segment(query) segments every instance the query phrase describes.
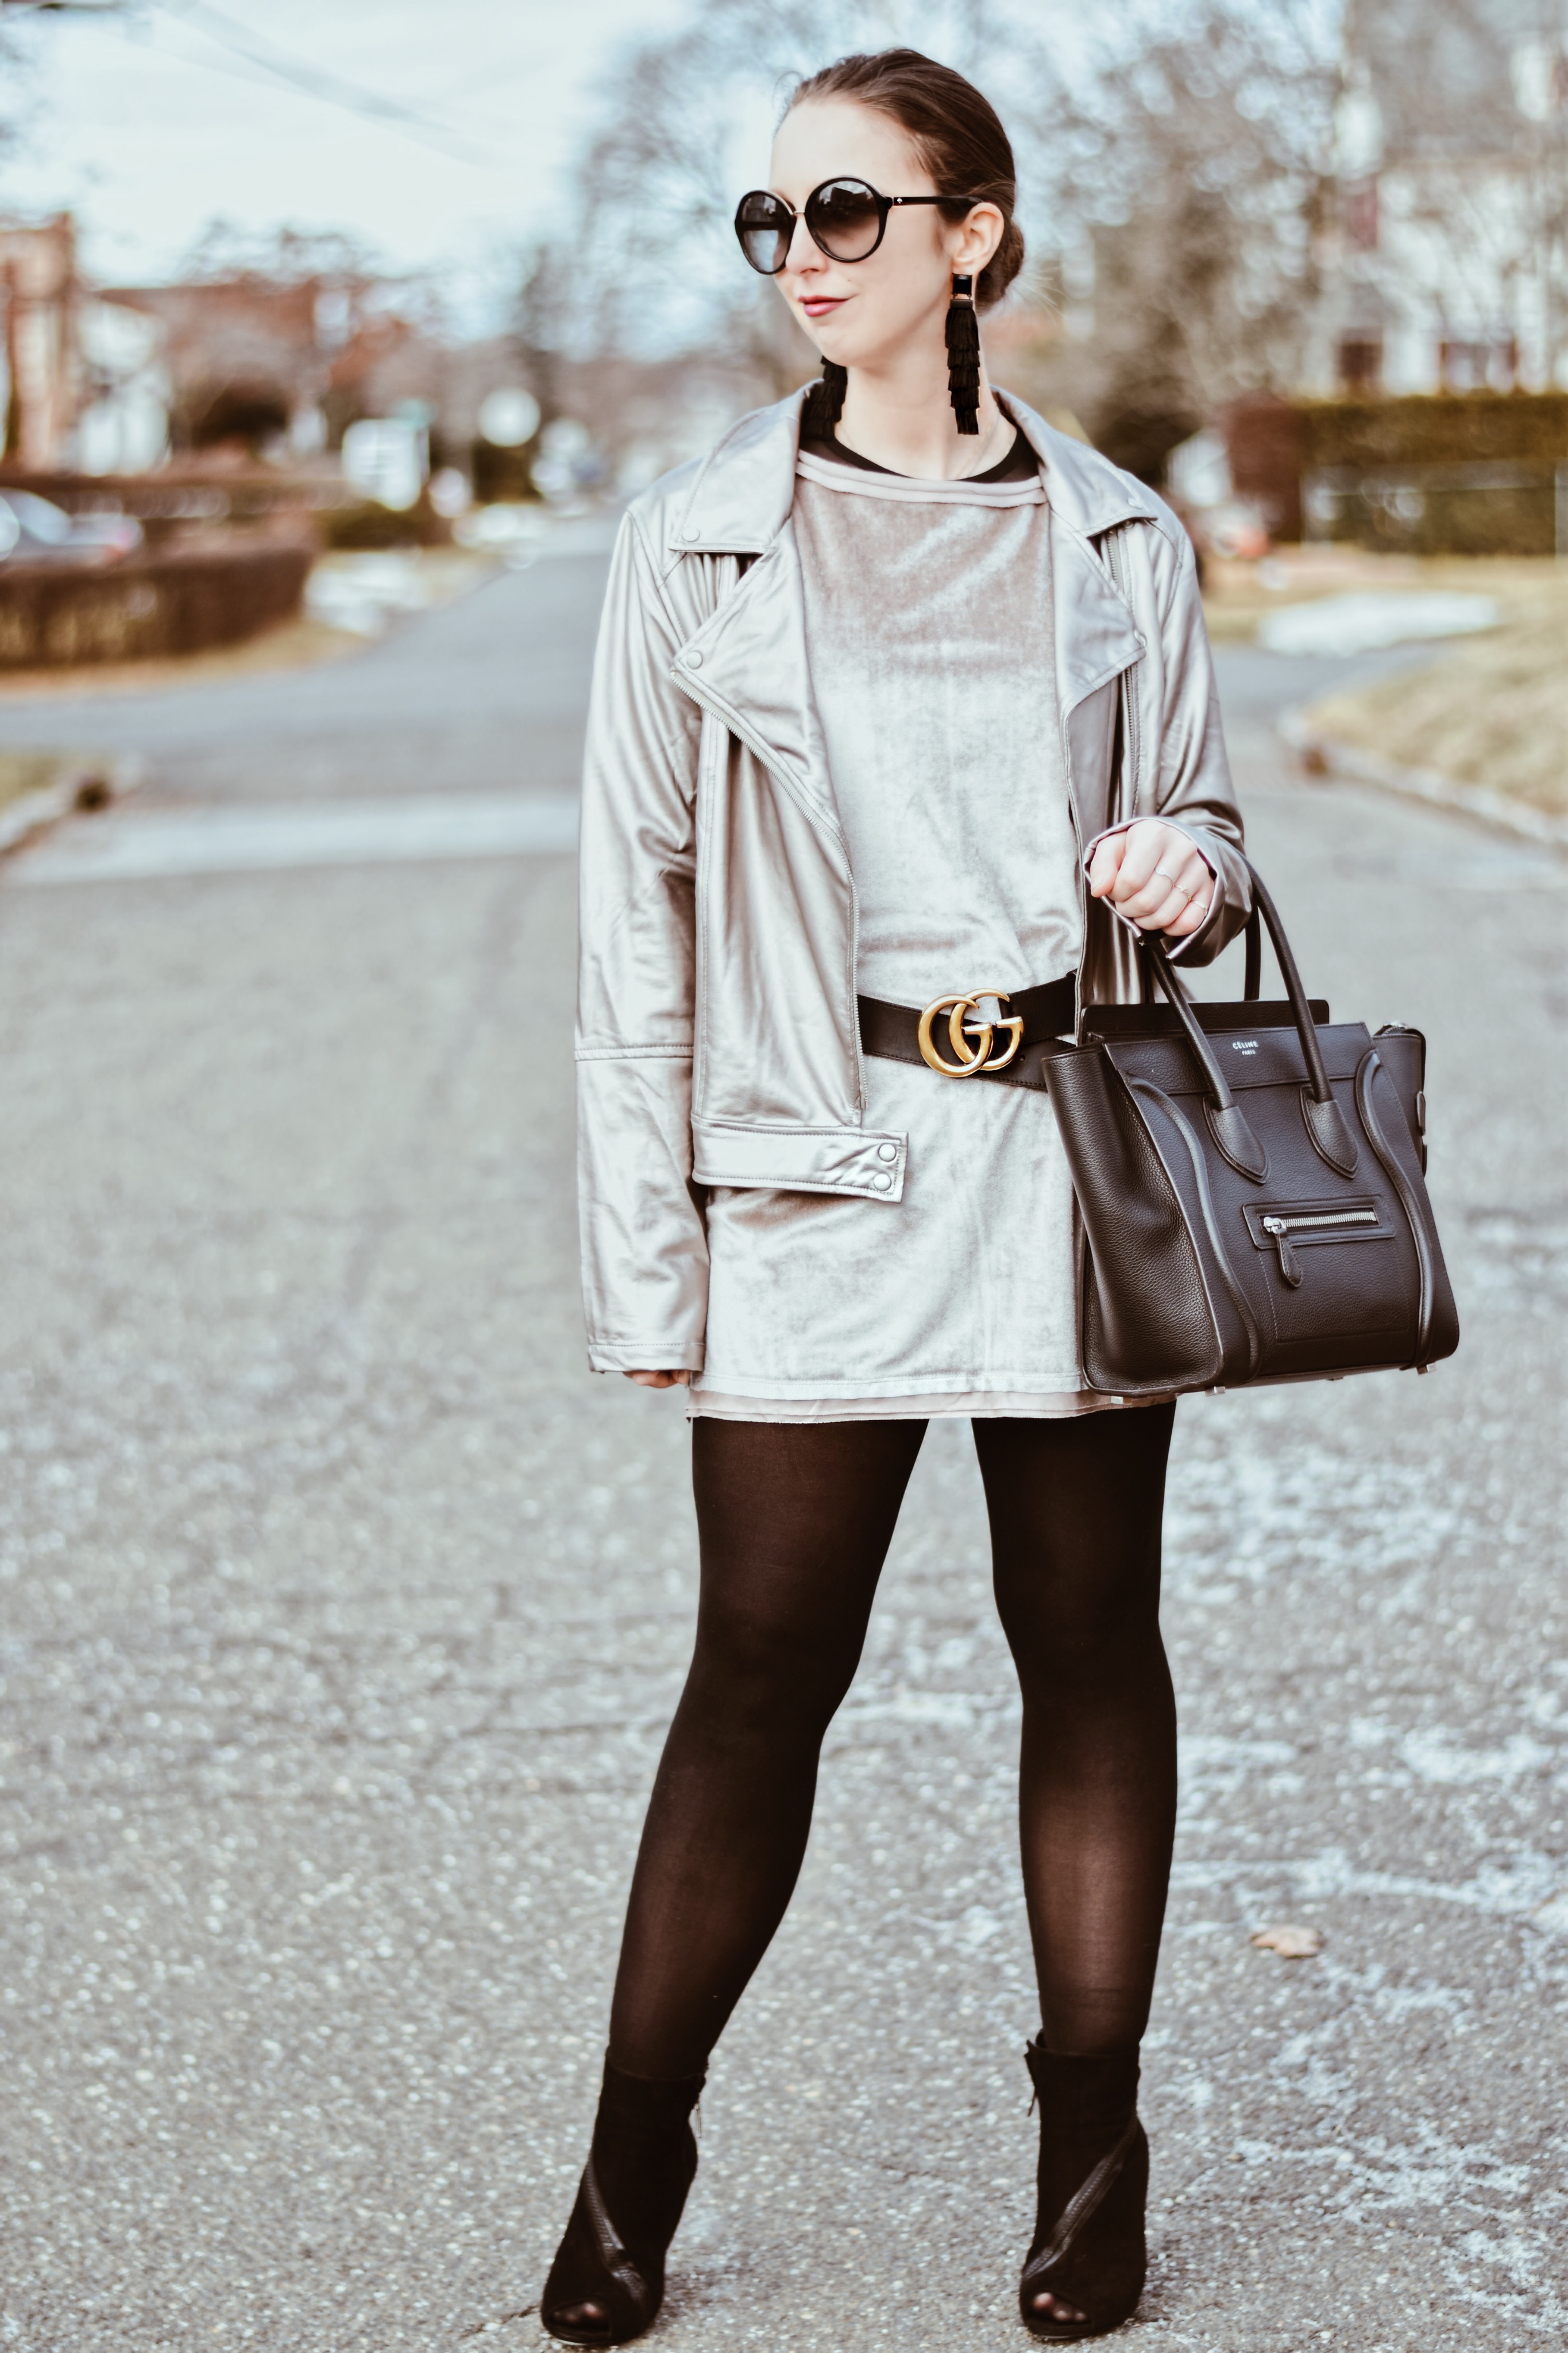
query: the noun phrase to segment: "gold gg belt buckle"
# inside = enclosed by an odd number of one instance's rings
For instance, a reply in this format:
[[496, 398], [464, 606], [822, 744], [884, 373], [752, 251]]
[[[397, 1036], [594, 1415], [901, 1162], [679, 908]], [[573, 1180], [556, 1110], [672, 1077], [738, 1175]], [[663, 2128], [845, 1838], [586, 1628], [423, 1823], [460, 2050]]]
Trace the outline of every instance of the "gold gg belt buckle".
[[[950, 1078], [962, 1079], [1006, 1067], [1021, 1050], [1025, 1026], [1024, 1017], [1006, 1017], [994, 1023], [982, 1018], [975, 1026], [973, 1046], [964, 1018], [966, 1012], [978, 1012], [982, 998], [994, 997], [1000, 1005], [1010, 1001], [1010, 992], [984, 988], [973, 992], [944, 994], [926, 1008], [920, 1018], [916, 1039], [921, 1057], [931, 1070]], [[940, 1054], [932, 1037], [933, 1023], [943, 1013], [948, 1014], [948, 1036], [958, 1061], [949, 1062]], [[992, 1054], [997, 1027], [1011, 1033], [1011, 1041], [1003, 1053]]]

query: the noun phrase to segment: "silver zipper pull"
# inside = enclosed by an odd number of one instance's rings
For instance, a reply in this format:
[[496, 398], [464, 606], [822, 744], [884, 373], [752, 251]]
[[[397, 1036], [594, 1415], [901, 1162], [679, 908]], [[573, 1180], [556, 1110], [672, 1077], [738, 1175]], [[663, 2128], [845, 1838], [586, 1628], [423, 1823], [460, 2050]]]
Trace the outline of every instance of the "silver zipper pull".
[[1261, 1220], [1263, 1228], [1276, 1241], [1281, 1277], [1289, 1287], [1299, 1287], [1302, 1280], [1302, 1270], [1300, 1260], [1290, 1244], [1289, 1226], [1283, 1219], [1265, 1215]]

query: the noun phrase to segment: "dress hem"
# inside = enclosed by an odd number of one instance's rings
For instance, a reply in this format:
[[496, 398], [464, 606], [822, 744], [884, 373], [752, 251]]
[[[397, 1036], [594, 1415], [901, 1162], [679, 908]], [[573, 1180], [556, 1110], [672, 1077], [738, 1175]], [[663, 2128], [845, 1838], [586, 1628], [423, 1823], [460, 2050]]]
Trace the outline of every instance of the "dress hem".
[[746, 1397], [729, 1392], [691, 1388], [688, 1393], [687, 1419], [712, 1418], [752, 1422], [808, 1424], [876, 1419], [950, 1418], [1071, 1419], [1086, 1413], [1171, 1402], [1166, 1397], [1125, 1397], [1087, 1390], [1044, 1392], [990, 1390], [920, 1394], [803, 1398]]

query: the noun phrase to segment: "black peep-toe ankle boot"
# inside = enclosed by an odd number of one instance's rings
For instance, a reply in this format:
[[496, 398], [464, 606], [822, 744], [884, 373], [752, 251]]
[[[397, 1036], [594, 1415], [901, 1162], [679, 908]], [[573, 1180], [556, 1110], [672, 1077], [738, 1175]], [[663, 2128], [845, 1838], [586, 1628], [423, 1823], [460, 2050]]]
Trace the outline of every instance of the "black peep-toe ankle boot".
[[[1025, 2052], [1040, 2109], [1041, 2135], [1036, 2230], [1020, 2283], [1020, 2315], [1037, 2338], [1073, 2340], [1101, 2335], [1120, 2326], [1135, 2309], [1144, 2283], [1148, 2143], [1136, 2112], [1139, 2064], [1137, 2050], [1087, 2056], [1053, 2053], [1036, 2042]], [[1085, 2316], [1072, 2322], [1038, 2309], [1033, 2300], [1045, 2293]]]
[[[663, 2302], [666, 2254], [679, 2221], [699, 2159], [690, 2119], [705, 2078], [658, 2083], [626, 2074], [607, 2059], [590, 2152], [574, 2208], [541, 2297], [541, 2318], [550, 2336], [568, 2344], [591, 2347], [621, 2345], [641, 2335], [652, 2324]], [[596, 2318], [581, 2312], [595, 2306]]]

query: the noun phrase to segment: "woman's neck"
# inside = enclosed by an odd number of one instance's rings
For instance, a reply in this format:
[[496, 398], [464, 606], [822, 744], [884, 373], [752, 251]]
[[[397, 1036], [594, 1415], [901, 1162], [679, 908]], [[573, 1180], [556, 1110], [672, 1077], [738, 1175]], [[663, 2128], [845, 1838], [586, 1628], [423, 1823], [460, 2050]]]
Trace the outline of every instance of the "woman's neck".
[[848, 448], [893, 472], [925, 480], [956, 480], [986, 470], [1007, 454], [1015, 430], [994, 398], [982, 360], [976, 436], [960, 435], [949, 395], [944, 353], [940, 370], [925, 367], [886, 372], [867, 368], [851, 368], [837, 438]]

